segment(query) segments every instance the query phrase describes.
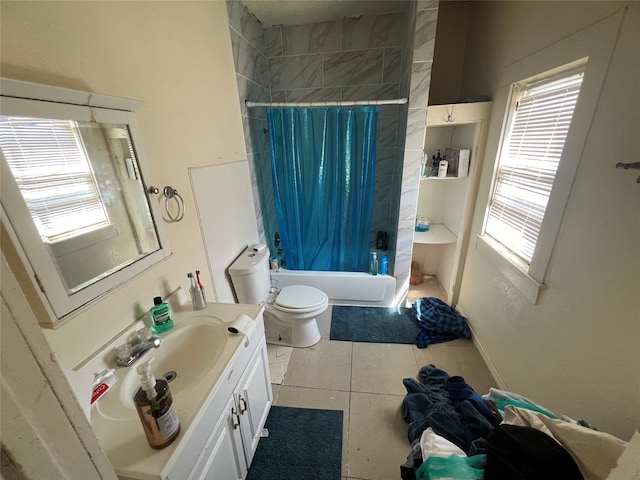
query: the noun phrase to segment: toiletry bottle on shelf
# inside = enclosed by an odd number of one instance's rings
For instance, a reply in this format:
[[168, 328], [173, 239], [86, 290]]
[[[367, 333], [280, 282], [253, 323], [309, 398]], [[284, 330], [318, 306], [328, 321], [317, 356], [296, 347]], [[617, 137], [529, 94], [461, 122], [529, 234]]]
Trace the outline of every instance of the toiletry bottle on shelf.
[[173, 328], [174, 324], [170, 316], [170, 308], [167, 303], [163, 303], [161, 297], [154, 297], [154, 306], [150, 309], [150, 313], [152, 321], [151, 329], [156, 333], [163, 333]]
[[438, 177], [440, 178], [444, 178], [447, 176], [448, 166], [448, 162], [445, 157], [439, 162], [438, 173]]
[[388, 257], [387, 255], [383, 255], [381, 259], [381, 263], [380, 274], [385, 275], [389, 274], [388, 273]]
[[376, 253], [375, 251], [370, 253], [370, 257], [369, 272], [372, 275], [377, 275], [378, 273], [378, 266], [377, 251]]
[[187, 275], [191, 282], [190, 289], [190, 293], [192, 304], [194, 310], [200, 310], [206, 308], [206, 301], [204, 297], [204, 289], [199, 287], [196, 279], [190, 271]]
[[161, 449], [166, 447], [174, 441], [180, 432], [180, 425], [167, 380], [161, 379], [156, 379], [151, 372], [151, 362], [155, 359], [151, 358], [136, 369], [141, 376], [141, 384], [134, 396], [134, 403], [149, 444], [153, 449]]

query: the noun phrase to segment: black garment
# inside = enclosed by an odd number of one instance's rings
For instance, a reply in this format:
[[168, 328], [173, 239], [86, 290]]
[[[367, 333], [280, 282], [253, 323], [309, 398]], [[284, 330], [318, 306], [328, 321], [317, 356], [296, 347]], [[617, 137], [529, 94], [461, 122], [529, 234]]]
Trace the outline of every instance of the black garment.
[[562, 446], [551, 437], [543, 432], [530, 427], [503, 424], [497, 427], [488, 435], [486, 448], [487, 460], [485, 469], [484, 480], [583, 480], [583, 477], [572, 457]]

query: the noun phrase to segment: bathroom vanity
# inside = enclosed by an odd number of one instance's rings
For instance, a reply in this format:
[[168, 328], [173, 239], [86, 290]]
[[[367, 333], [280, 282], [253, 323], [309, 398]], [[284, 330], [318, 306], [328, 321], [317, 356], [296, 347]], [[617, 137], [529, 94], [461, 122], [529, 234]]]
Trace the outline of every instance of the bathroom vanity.
[[[263, 307], [254, 305], [210, 304], [206, 309], [173, 314], [175, 328], [161, 335], [161, 345], [144, 353], [131, 367], [115, 367], [118, 381], [106, 394], [91, 406], [90, 422], [99, 442], [120, 479], [169, 479], [178, 480], [211, 478], [244, 479], [262, 434], [264, 425], [273, 400], [264, 332]], [[139, 385], [138, 365], [154, 356], [152, 368], [156, 378], [175, 372], [175, 378], [169, 384], [182, 428], [176, 441], [162, 450], [154, 450], [149, 446], [131, 399]], [[143, 325], [138, 322], [75, 370], [91, 373], [116, 366], [114, 348], [125, 342]], [[241, 315], [251, 325], [235, 333], [227, 330]]]

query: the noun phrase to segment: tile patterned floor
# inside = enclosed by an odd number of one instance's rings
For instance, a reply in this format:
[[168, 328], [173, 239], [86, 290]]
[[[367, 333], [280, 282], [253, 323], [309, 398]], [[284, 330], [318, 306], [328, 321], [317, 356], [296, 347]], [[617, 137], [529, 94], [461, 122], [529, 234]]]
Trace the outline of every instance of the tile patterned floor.
[[490, 387], [496, 385], [473, 343], [467, 340], [460, 340], [419, 349], [414, 345], [354, 343], [328, 340], [330, 313], [319, 319], [320, 330], [325, 337], [315, 346], [303, 349], [294, 349], [282, 385], [273, 385], [275, 405], [312, 408], [337, 409], [344, 411], [342, 477], [348, 480], [391, 480], [400, 478], [399, 467], [405, 460], [409, 452], [409, 443], [407, 439], [407, 425], [402, 418], [401, 405], [405, 392], [401, 379], [416, 376], [420, 367], [432, 363], [453, 375], [461, 375], [479, 393], [486, 393]]

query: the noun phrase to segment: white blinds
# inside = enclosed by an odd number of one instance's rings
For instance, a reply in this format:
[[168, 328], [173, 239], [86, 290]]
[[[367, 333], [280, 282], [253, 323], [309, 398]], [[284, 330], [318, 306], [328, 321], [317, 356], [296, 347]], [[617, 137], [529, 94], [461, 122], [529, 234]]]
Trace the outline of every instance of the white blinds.
[[77, 135], [74, 122], [66, 120], [57, 120], [1, 116], [0, 121], [0, 148], [12, 172], [40, 234], [44, 240], [50, 241], [54, 238], [93, 228], [107, 223], [107, 217], [98, 192], [93, 174], [81, 141]]
[[548, 201], [582, 83], [583, 71], [577, 73], [573, 70], [570, 74], [523, 86], [515, 108], [509, 130], [502, 148], [493, 194], [490, 204], [484, 232], [530, 264], [532, 259]]

